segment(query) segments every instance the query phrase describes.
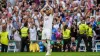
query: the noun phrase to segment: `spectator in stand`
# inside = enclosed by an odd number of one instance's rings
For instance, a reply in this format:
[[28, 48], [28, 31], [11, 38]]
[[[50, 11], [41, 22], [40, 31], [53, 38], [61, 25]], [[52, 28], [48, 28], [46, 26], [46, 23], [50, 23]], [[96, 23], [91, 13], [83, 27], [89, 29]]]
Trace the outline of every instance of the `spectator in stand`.
[[[53, 24], [52, 33], [53, 31], [52, 36], [52, 40], [57, 41], [56, 36], [56, 34], [54, 33], [58, 32], [58, 29], [61, 28], [61, 33], [63, 33], [63, 29], [62, 31], [64, 25], [68, 25], [69, 29], [70, 27], [71, 33], [71, 37], [74, 37], [76, 41], [77, 40], [79, 39], [76, 37], [81, 37], [77, 34], [80, 32], [77, 32], [79, 26], [82, 22], [84, 19], [85, 23], [85, 24], [89, 22], [91, 25], [92, 23], [92, 30], [96, 32], [97, 38], [98, 40], [100, 36], [99, 35], [99, 26], [100, 10], [100, 4], [99, 0], [49, 0], [49, 5], [53, 8], [54, 14]], [[28, 28], [31, 28], [31, 25], [34, 23], [35, 24], [37, 28], [36, 30], [38, 34], [37, 33], [38, 37], [38, 40], [41, 40], [42, 29], [43, 21], [43, 17], [40, 12], [40, 11], [44, 6], [46, 4], [46, 0], [2, 0], [0, 5], [0, 31], [2, 31], [2, 26], [7, 23], [7, 30], [9, 34], [9, 39], [12, 35], [12, 33], [13, 29], [20, 30], [24, 27], [25, 22], [29, 23], [28, 24]], [[43, 12], [45, 12], [44, 10]]]
[[57, 51], [55, 52], [61, 52], [63, 49], [63, 39], [62, 35], [61, 30], [59, 27], [56, 33], [56, 40], [57, 38], [56, 43]]
[[37, 32], [38, 40], [41, 40], [42, 36], [42, 25], [40, 25], [40, 28]]
[[76, 46], [75, 37], [72, 37], [71, 39], [71, 43], [70, 47], [72, 52], [76, 52]]
[[36, 42], [37, 38], [37, 30], [35, 24], [32, 24], [30, 28], [29, 27], [30, 37], [30, 41], [35, 42]]
[[19, 31], [17, 30], [13, 30], [13, 36], [14, 40], [16, 43], [16, 47], [18, 52], [20, 52], [21, 48], [21, 38], [19, 34]]

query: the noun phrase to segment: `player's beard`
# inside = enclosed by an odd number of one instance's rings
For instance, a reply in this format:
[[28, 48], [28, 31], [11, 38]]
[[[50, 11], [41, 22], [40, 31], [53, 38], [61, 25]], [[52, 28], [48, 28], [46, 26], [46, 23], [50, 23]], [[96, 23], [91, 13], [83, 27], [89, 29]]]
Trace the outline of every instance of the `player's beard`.
[[50, 14], [47, 14], [48, 17]]

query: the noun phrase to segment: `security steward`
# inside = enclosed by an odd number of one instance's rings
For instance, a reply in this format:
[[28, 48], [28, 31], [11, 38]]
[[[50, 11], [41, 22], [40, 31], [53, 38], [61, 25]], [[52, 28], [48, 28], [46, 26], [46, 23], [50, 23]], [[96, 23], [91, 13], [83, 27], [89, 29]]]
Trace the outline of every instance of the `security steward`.
[[87, 45], [88, 47], [87, 42], [87, 34], [86, 33], [87, 29], [84, 19], [79, 26], [79, 30], [78, 33], [79, 31], [79, 36], [77, 40], [78, 40], [76, 51], [78, 51], [78, 50], [80, 46], [81, 41], [83, 38], [86, 48], [87, 51]]
[[20, 30], [21, 40], [21, 52], [24, 52], [25, 45], [27, 49], [26, 49], [28, 53], [29, 51], [29, 41], [30, 43], [29, 38], [29, 30], [27, 26], [29, 25], [26, 23], [25, 23], [23, 28]]
[[68, 52], [70, 52], [70, 43], [71, 39], [70, 41], [71, 33], [71, 32], [69, 28], [67, 28], [69, 27], [65, 25], [63, 31], [63, 40], [64, 44], [63, 47], [64, 53], [66, 50], [66, 46], [67, 44]]
[[8, 34], [8, 32], [6, 30], [6, 25], [5, 25], [3, 26], [2, 27], [2, 31], [0, 35], [1, 47], [1, 52], [7, 52], [8, 48], [9, 39]]
[[92, 41], [93, 33], [92, 26], [89, 22], [89, 26], [88, 35], [88, 52], [92, 52]]

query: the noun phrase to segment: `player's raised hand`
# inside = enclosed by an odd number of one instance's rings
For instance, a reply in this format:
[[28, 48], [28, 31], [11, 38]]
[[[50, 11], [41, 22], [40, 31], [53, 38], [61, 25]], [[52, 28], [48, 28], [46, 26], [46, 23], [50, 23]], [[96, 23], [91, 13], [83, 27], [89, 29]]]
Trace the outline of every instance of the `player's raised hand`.
[[49, 4], [49, 0], [46, 0], [46, 4], [48, 5]]
[[48, 0], [46, 0], [46, 4], [44, 6], [41, 10], [42, 11], [40, 11], [42, 15], [44, 15], [44, 11], [48, 5]]

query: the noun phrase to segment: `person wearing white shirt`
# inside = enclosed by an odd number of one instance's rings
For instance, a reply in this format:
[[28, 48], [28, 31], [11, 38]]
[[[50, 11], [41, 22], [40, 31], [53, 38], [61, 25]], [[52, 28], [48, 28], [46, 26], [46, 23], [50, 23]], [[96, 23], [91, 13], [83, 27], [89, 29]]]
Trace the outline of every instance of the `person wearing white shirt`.
[[14, 40], [16, 43], [16, 47], [19, 52], [21, 48], [21, 38], [19, 34], [19, 31], [17, 30], [15, 30], [13, 34]]
[[58, 30], [59, 26], [59, 22], [58, 24], [55, 20], [54, 23], [53, 21], [54, 25], [53, 27], [57, 30]]
[[13, 9], [10, 2], [8, 4], [7, 10], [8, 8], [8, 12], [12, 14], [12, 9]]
[[7, 25], [7, 29], [6, 30], [10, 33], [8, 35], [10, 40], [12, 40], [12, 32], [13, 26], [10, 19], [9, 21], [8, 19]]
[[37, 33], [36, 26], [33, 24], [30, 28], [29, 30], [30, 34], [30, 41], [36, 41], [37, 39]]
[[34, 18], [34, 21], [38, 29], [39, 27], [39, 20], [40, 14], [39, 16], [38, 10], [35, 10], [33, 16], [32, 14], [32, 18]]
[[60, 3], [65, 10], [65, 2], [62, 0], [60, 0]]
[[7, 4], [8, 2], [12, 3], [10, 4], [14, 6], [16, 4], [15, 1], [17, 0], [7, 0]]
[[[44, 46], [48, 49], [47, 50], [46, 56], [51, 55], [52, 50], [50, 46], [51, 46], [50, 42], [52, 34], [52, 24], [54, 16], [52, 7], [49, 5], [49, 0], [47, 0], [46, 5], [41, 9], [41, 13], [43, 17], [44, 21], [43, 20], [43, 25], [42, 38], [43, 42], [42, 40]], [[45, 13], [43, 12], [46, 11]], [[46, 42], [47, 40], [47, 44]]]

